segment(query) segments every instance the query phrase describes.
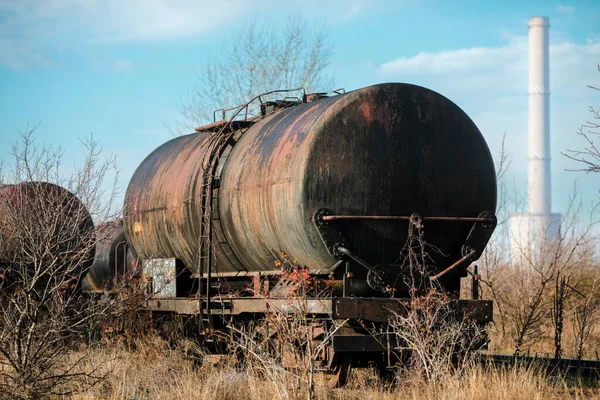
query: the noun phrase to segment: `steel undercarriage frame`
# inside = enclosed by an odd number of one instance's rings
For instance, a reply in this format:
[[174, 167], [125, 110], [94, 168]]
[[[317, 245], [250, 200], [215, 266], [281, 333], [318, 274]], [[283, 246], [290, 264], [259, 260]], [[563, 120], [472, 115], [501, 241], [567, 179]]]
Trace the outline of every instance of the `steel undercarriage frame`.
[[[277, 298], [243, 297], [219, 298], [215, 296], [210, 300], [210, 314], [215, 318], [237, 318], [244, 319], [244, 315], [254, 319], [259, 315], [266, 315], [270, 313], [301, 313], [310, 317], [316, 325], [329, 321], [348, 322], [343, 329], [339, 329], [332, 337], [330, 349], [335, 354], [349, 354], [355, 361], [379, 355], [388, 365], [392, 365], [390, 354], [391, 349], [400, 347], [396, 342], [384, 333], [375, 334], [359, 327], [384, 325], [397, 315], [405, 315], [409, 309], [411, 300], [407, 298], [386, 298], [340, 297], [293, 299]], [[147, 300], [144, 309], [159, 314], [174, 314], [200, 317], [207, 314], [208, 309], [201, 310], [207, 303], [197, 298], [155, 298]], [[493, 321], [493, 302], [489, 300], [451, 299], [451, 305], [482, 327]]]
[[[293, 313], [301, 312], [307, 314], [332, 319], [358, 319], [371, 322], [386, 322], [395, 315], [404, 315], [409, 308], [410, 298], [348, 297], [337, 297], [294, 299], [251, 297], [223, 297], [213, 296], [210, 303], [210, 314], [217, 316], [240, 315], [247, 313], [254, 314], [264, 314], [276, 312]], [[146, 301], [144, 308], [148, 311], [161, 312], [170, 312], [178, 314], [195, 315], [202, 311], [206, 313], [207, 309], [200, 309], [207, 304], [198, 298], [182, 298], [178, 297], [168, 298], [155, 297]], [[488, 300], [456, 299], [453, 302], [457, 308], [465, 313], [473, 320], [479, 323], [488, 323], [493, 321], [493, 302]], [[298, 304], [302, 305], [302, 310], [299, 310]]]

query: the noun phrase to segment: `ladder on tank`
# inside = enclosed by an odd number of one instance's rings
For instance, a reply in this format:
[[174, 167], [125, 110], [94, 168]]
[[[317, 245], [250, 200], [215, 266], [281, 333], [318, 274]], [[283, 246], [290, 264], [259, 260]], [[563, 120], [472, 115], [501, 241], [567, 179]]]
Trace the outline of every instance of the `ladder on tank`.
[[[212, 282], [212, 273], [216, 262], [213, 239], [213, 223], [220, 223], [219, 211], [214, 209], [214, 205], [219, 196], [220, 178], [217, 173], [221, 158], [228, 147], [232, 147], [251, 124], [246, 125], [244, 130], [240, 130], [236, 140], [234, 133], [237, 131], [229, 121], [220, 127], [209, 144], [210, 148], [207, 152], [208, 158], [203, 164], [202, 190], [201, 211], [202, 215], [201, 224], [201, 233], [199, 247], [200, 254], [199, 261], [199, 275], [200, 279], [199, 292], [200, 328], [205, 331], [213, 329], [213, 324], [211, 312], [212, 308], [211, 296]], [[203, 276], [206, 280], [203, 288], [202, 281]]]
[[[290, 107], [304, 102], [306, 97], [304, 89], [279, 90], [265, 93], [255, 97], [245, 104], [229, 109], [216, 110], [222, 112], [222, 119], [211, 124], [196, 128], [197, 132], [215, 132], [209, 141], [208, 148], [202, 161], [203, 174], [202, 179], [201, 208], [202, 216], [199, 249], [199, 308], [200, 330], [209, 331], [213, 329], [211, 292], [213, 267], [216, 262], [213, 239], [213, 223], [220, 223], [220, 212], [213, 207], [219, 196], [220, 182], [220, 172], [219, 167], [222, 163], [222, 158], [228, 156], [230, 150], [250, 127], [263, 117], [280, 109]], [[278, 103], [278, 107], [269, 108], [265, 105], [272, 105], [272, 102], [264, 102], [262, 96], [278, 93], [288, 93], [295, 91], [302, 91], [302, 98], [292, 102], [286, 98], [283, 103]], [[248, 120], [248, 108], [256, 101], [260, 102], [260, 115]], [[227, 111], [233, 111], [233, 115], [229, 119], [225, 119]], [[203, 288], [202, 279], [205, 275], [206, 282]], [[243, 119], [235, 119], [243, 113]]]

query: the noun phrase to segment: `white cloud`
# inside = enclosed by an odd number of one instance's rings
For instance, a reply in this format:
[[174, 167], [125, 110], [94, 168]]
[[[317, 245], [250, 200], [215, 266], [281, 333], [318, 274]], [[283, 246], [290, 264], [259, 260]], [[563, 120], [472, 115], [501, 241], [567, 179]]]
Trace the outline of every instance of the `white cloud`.
[[131, 61], [127, 60], [118, 60], [113, 63], [113, 69], [116, 71], [125, 71], [131, 69], [131, 68], [133, 64]]
[[556, 8], [557, 11], [561, 13], [569, 13], [575, 11], [575, 7], [574, 6], [564, 5], [558, 5]]
[[23, 69], [29, 66], [33, 65], [41, 67], [47, 67], [51, 65], [51, 62], [43, 55], [34, 48], [31, 44], [24, 40], [17, 38], [9, 38], [0, 36], [0, 65], [5, 65], [12, 69]]
[[380, 71], [382, 74], [417, 73], [444, 74], [468, 71], [475, 69], [482, 70], [487, 70], [496, 68], [496, 64], [497, 59], [508, 60], [512, 62], [519, 60], [519, 54], [518, 50], [526, 49], [526, 43], [518, 42], [510, 46], [494, 48], [478, 47], [439, 52], [435, 53], [421, 52], [415, 56], [399, 58], [381, 65]]
[[2, 24], [25, 29], [29, 28], [31, 23], [51, 23], [53, 28], [91, 31], [100, 40], [165, 40], [200, 35], [217, 27], [230, 24], [250, 11], [260, 1], [250, 0], [241, 2], [233, 0], [222, 0], [218, 2], [207, 0], [183, 0], [177, 1], [155, 0], [130, 0], [123, 2], [107, 0], [36, 0], [22, 1], [0, 0], [0, 11], [6, 13], [6, 17]]
[[231, 29], [260, 5], [264, 7], [275, 0], [248, 0], [244, 1], [228, 0], [182, 0], [178, 1], [156, 0], [129, 0], [124, 2], [108, 0], [0, 0], [0, 64], [15, 69], [31, 67], [47, 67], [55, 54], [63, 50], [95, 42], [122, 42], [167, 41], [198, 37], [219, 28]]
[[231, 0], [210, 1], [186, 0], [182, 1], [148, 0], [132, 0], [125, 2], [106, 1], [101, 7], [97, 3], [82, 11], [89, 16], [100, 17], [95, 19], [94, 27], [98, 33], [108, 40], [126, 41], [165, 40], [198, 36], [217, 28], [230, 25], [244, 15], [250, 13], [257, 0], [251, 0], [242, 2]]
[[[523, 93], [527, 90], [528, 46], [527, 36], [512, 36], [506, 45], [495, 47], [478, 47], [435, 52], [423, 52], [411, 57], [403, 57], [382, 64], [377, 71], [381, 77], [401, 78], [405, 76], [417, 76], [431, 78], [440, 78], [440, 85], [471, 94], [475, 90], [497, 95], [502, 98]], [[572, 92], [577, 91], [597, 77], [589, 72], [594, 71], [596, 63], [600, 62], [600, 39], [590, 39], [584, 44], [578, 44], [563, 40], [552, 43], [550, 47], [551, 67], [551, 89]], [[461, 85], [456, 85], [458, 79]]]
[[[413, 56], [396, 58], [380, 65], [377, 71], [380, 80], [396, 80], [418, 84], [431, 88], [445, 95], [454, 101], [470, 115], [482, 131], [493, 153], [497, 154], [500, 148], [503, 132], [507, 134], [507, 150], [512, 156], [512, 177], [520, 188], [526, 188], [527, 154], [527, 133], [528, 41], [526, 36], [506, 36], [502, 45], [494, 47], [476, 47], [436, 52], [422, 52]], [[600, 40], [596, 38], [587, 40], [584, 44], [571, 42], [557, 32], [551, 32], [550, 62], [551, 108], [551, 141], [553, 160], [553, 195], [555, 208], [561, 211], [567, 200], [567, 193], [574, 179], [578, 179], [581, 187], [590, 199], [598, 196], [597, 176], [566, 172], [565, 169], [573, 168], [573, 163], [560, 154], [568, 149], [583, 145], [575, 134], [580, 125], [589, 117], [587, 111], [590, 105], [600, 106], [600, 100], [597, 93], [587, 88], [587, 84], [596, 84], [600, 79], [596, 65], [600, 62]]]
[[32, 67], [47, 67], [59, 52], [95, 43], [170, 41], [195, 38], [220, 29], [224, 31], [223, 36], [244, 24], [247, 19], [265, 12], [277, 20], [285, 20], [286, 14], [301, 11], [310, 18], [328, 15], [336, 23], [347, 23], [366, 14], [380, 13], [393, 8], [403, 7], [408, 0], [382, 1], [373, 4], [365, 0], [332, 0], [324, 3], [319, 0], [307, 0], [301, 4], [286, 4], [272, 0], [130, 0], [124, 1], [102, 0], [0, 0], [0, 64], [17, 69]]

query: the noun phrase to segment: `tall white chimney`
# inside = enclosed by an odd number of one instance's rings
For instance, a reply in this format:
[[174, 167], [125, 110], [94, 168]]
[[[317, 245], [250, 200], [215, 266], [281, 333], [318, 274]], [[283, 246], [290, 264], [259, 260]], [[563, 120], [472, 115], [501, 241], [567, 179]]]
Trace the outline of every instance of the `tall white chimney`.
[[511, 259], [515, 265], [524, 265], [532, 262], [543, 256], [546, 246], [554, 241], [560, 225], [561, 214], [552, 214], [551, 205], [550, 124], [549, 51], [549, 19], [545, 17], [531, 17], [529, 21], [529, 73], [528, 96], [529, 118], [528, 124], [529, 136], [528, 161], [528, 214], [512, 214], [510, 222], [510, 245]]
[[529, 122], [529, 150], [528, 154], [529, 176], [529, 215], [551, 215], [551, 178], [550, 155], [550, 109], [549, 70], [549, 19], [545, 17], [531, 17], [529, 21], [529, 86], [528, 90]]

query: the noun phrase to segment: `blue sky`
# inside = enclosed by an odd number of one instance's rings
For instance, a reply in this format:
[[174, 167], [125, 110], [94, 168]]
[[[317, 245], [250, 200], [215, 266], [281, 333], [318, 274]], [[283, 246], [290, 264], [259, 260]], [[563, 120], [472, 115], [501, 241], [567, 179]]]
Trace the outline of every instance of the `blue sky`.
[[575, 134], [580, 124], [586, 121], [590, 104], [600, 108], [600, 93], [587, 89], [586, 84], [600, 85], [600, 73], [595, 67], [600, 61], [600, 4], [595, 1], [515, 1], [493, 2], [471, 1], [427, 1], [309, 0], [287, 3], [268, 0], [172, 1], [144, 0], [0, 0], [0, 158], [7, 158], [9, 142], [28, 124], [42, 122], [36, 134], [39, 139], [65, 148], [67, 162], [78, 161], [82, 147], [78, 139], [92, 132], [107, 152], [115, 154], [122, 169], [121, 181], [124, 186], [143, 158], [173, 134], [166, 128], [179, 118], [178, 104], [196, 81], [195, 71], [219, 54], [226, 41], [232, 37], [250, 14], [260, 22], [280, 21], [299, 11], [310, 21], [329, 24], [334, 53], [329, 71], [335, 76], [336, 86], [350, 90], [379, 82], [400, 81], [423, 85], [446, 95], [462, 107], [478, 124], [495, 156], [499, 151], [504, 132], [512, 162], [507, 183], [521, 194], [526, 190], [527, 126], [527, 18], [536, 15], [551, 17], [551, 109], [553, 172], [553, 209], [559, 213], [565, 210], [571, 189], [576, 179], [586, 201], [599, 199], [600, 176], [564, 171], [577, 166], [560, 153], [584, 144]]

